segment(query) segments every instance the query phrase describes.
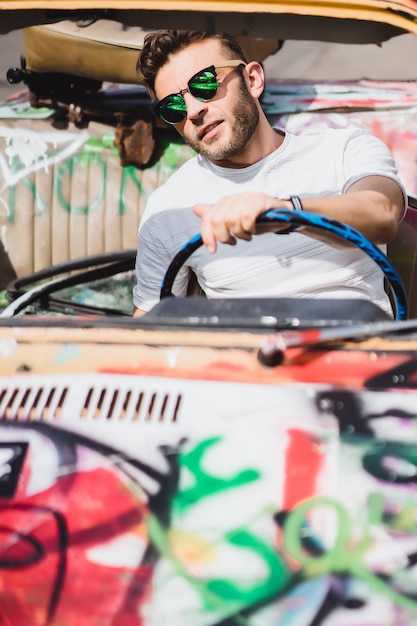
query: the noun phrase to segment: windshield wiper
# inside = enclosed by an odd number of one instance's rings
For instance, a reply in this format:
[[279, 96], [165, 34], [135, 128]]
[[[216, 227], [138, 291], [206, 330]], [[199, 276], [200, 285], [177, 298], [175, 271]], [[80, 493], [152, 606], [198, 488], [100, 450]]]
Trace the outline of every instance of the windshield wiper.
[[292, 348], [311, 348], [335, 341], [361, 341], [368, 338], [417, 331], [417, 319], [401, 321], [384, 321], [361, 323], [346, 326], [326, 327], [298, 330], [284, 331], [268, 337], [260, 348], [258, 354], [258, 359], [263, 365], [272, 366], [280, 365], [284, 359], [286, 350]]

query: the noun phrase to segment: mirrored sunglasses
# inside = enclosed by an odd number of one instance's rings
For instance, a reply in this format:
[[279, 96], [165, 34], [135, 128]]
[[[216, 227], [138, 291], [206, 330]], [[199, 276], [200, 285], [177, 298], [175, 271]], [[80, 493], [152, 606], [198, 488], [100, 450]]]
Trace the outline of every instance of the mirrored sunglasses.
[[219, 84], [217, 78], [216, 69], [220, 68], [229, 67], [235, 68], [241, 65], [247, 65], [243, 60], [232, 60], [221, 64], [213, 65], [202, 70], [192, 76], [188, 82], [186, 87], [176, 94], [170, 94], [155, 104], [154, 110], [157, 115], [165, 122], [169, 124], [177, 124], [186, 118], [186, 104], [182, 94], [188, 92], [195, 98], [201, 101], [207, 101], [215, 97], [217, 93]]

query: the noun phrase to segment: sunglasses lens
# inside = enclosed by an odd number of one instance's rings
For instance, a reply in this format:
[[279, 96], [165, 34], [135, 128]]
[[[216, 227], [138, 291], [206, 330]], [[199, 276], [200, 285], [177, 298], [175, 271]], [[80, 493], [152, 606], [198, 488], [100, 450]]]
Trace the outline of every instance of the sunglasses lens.
[[170, 95], [159, 102], [156, 108], [157, 114], [166, 122], [172, 124], [178, 123], [184, 119], [186, 115], [186, 104], [182, 96], [178, 95]]
[[209, 100], [216, 95], [218, 87], [217, 78], [214, 70], [210, 69], [205, 69], [200, 72], [191, 78], [188, 84], [189, 89], [191, 94], [196, 98], [204, 101]]
[[[188, 89], [192, 96], [200, 100], [205, 101], [209, 100], [215, 96], [218, 88], [218, 84], [216, 74], [214, 68], [207, 68], [192, 77], [188, 83]], [[182, 95], [178, 94], [172, 94], [161, 100], [156, 106], [155, 111], [164, 122], [171, 124], [175, 124], [181, 122], [186, 116], [186, 104]]]

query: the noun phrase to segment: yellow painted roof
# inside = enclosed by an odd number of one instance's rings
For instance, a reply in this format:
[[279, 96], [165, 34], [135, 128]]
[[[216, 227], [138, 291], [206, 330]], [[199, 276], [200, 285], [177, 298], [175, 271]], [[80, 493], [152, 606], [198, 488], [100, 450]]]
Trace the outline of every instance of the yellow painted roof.
[[[402, 32], [417, 33], [417, 0], [368, 0], [361, 2], [354, 0], [265, 0], [256, 2], [249, 0], [234, 1], [222, 0], [16, 0], [0, 0], [0, 31], [5, 32], [28, 25], [57, 21], [70, 18], [71, 11], [75, 17], [81, 17], [86, 12], [94, 17], [114, 19], [128, 24], [151, 28], [160, 27], [176, 27], [212, 29], [263, 37], [277, 36], [281, 38], [343, 40], [378, 42]], [[334, 22], [341, 22], [341, 27], [332, 32]], [[315, 29], [316, 24], [320, 32]]]

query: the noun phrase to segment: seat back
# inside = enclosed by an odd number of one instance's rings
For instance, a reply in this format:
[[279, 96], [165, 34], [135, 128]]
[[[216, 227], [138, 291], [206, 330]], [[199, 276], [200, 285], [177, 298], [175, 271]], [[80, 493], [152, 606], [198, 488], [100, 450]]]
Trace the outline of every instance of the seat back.
[[409, 310], [409, 318], [417, 318], [417, 199], [409, 198], [409, 205], [404, 220], [400, 223], [396, 237], [388, 246], [388, 257], [398, 272], [403, 282], [407, 295]]

